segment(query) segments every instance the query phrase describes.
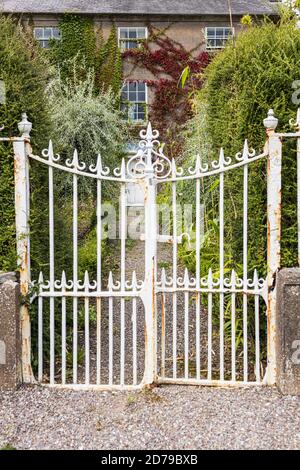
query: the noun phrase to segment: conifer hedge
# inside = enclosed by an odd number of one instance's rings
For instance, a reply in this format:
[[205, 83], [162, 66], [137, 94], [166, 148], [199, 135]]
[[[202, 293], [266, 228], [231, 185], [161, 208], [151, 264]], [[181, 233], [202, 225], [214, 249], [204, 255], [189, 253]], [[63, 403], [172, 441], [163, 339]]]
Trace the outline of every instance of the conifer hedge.
[[[39, 149], [47, 140], [50, 129], [50, 124], [48, 108], [45, 93], [49, 72], [49, 65], [45, 57], [35, 43], [30, 34], [25, 34], [21, 26], [11, 18], [0, 15], [0, 79], [4, 82], [6, 93], [6, 100], [4, 104], [0, 104], [0, 123], [6, 128], [0, 133], [4, 136], [18, 136], [17, 124], [20, 120], [22, 111], [26, 111], [33, 124], [31, 136], [34, 149]], [[16, 266], [14, 192], [13, 151], [11, 144], [0, 143], [0, 271], [15, 270]], [[41, 175], [35, 174], [33, 187], [40, 191], [42, 186]]]
[[[187, 150], [204, 149], [203, 159], [210, 161], [217, 158], [219, 149], [223, 147], [226, 155], [232, 157], [243, 148], [244, 139], [248, 139], [250, 147], [256, 149], [257, 153], [262, 152], [266, 136], [263, 121], [269, 109], [273, 108], [279, 120], [279, 131], [291, 131], [290, 119], [296, 117], [297, 103], [292, 98], [296, 81], [300, 79], [300, 30], [295, 27], [295, 20], [285, 17], [277, 24], [267, 21], [262, 25], [252, 25], [241, 32], [233, 43], [217, 54], [205, 71], [205, 87], [197, 93], [195, 100], [198, 112], [190, 125], [189, 135], [187, 139]], [[257, 267], [261, 275], [266, 274], [266, 244], [267, 240], [266, 211], [266, 162], [250, 165], [249, 176], [249, 274]], [[297, 265], [296, 171], [296, 161], [295, 142], [285, 143], [283, 150], [283, 202], [282, 265], [288, 267]], [[242, 204], [243, 192], [241, 172], [233, 171], [226, 179], [225, 231], [226, 239], [226, 258], [229, 267], [237, 268], [242, 258]], [[208, 267], [218, 270], [218, 240], [213, 229], [212, 236], [205, 239], [206, 246], [212, 254], [211, 260], [204, 255]], [[218, 219], [218, 198], [210, 196], [219, 189], [217, 184], [212, 191], [204, 187], [206, 199], [206, 213], [211, 214], [211, 224]], [[182, 255], [192, 269], [195, 264], [195, 252], [187, 252], [183, 249]], [[185, 191], [185, 197], [191, 200], [195, 195]]]

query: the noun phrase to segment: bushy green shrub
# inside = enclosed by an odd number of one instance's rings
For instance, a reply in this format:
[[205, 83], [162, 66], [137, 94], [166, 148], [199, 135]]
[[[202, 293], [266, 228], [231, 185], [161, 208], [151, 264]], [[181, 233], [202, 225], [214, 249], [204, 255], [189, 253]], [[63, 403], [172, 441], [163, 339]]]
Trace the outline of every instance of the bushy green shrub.
[[[95, 167], [97, 161], [97, 155], [101, 153], [103, 169], [109, 167], [113, 176], [113, 169], [119, 167], [128, 135], [128, 124], [122, 119], [121, 112], [115, 107], [115, 96], [111, 89], [103, 90], [97, 94], [95, 90], [95, 83], [94, 72], [89, 70], [85, 79], [63, 80], [59, 77], [53, 81], [48, 91], [52, 113], [51, 118], [53, 126], [53, 139], [55, 151], [65, 158], [72, 159], [74, 149], [78, 150], [79, 161], [85, 163], [87, 172], [91, 164]], [[79, 230], [79, 261], [82, 276], [87, 269], [91, 276], [95, 274], [97, 254], [95, 225], [96, 221], [95, 211], [96, 201], [96, 184], [94, 178], [83, 177], [79, 179], [79, 216], [85, 214], [85, 226], [83, 230]], [[61, 172], [56, 175], [57, 195], [63, 199], [65, 212], [64, 220], [68, 219], [67, 213], [72, 214], [72, 176]], [[102, 203], [108, 201], [112, 204], [118, 205], [120, 186], [103, 181], [101, 187]], [[107, 254], [105, 242], [103, 243], [103, 260]], [[72, 230], [72, 220], [69, 220], [69, 226]], [[67, 250], [70, 254], [70, 245]], [[68, 265], [63, 269], [68, 270]]]
[[[267, 21], [262, 25], [252, 25], [242, 31], [233, 43], [217, 54], [205, 71], [205, 87], [194, 95], [195, 116], [187, 126], [185, 160], [189, 166], [196, 153], [201, 153], [203, 163], [218, 160], [220, 147], [224, 147], [225, 155], [234, 159], [235, 155], [243, 149], [244, 140], [248, 139], [250, 148], [254, 148], [257, 154], [262, 152], [266, 137], [263, 121], [269, 109], [273, 108], [279, 120], [279, 131], [291, 131], [290, 119], [295, 118], [297, 106], [292, 100], [292, 96], [295, 91], [292, 84], [300, 78], [300, 30], [295, 27], [295, 20], [289, 12], [284, 11], [280, 22], [276, 24]], [[262, 278], [267, 275], [267, 166], [266, 159], [249, 165], [248, 218], [248, 279], [252, 276], [255, 268]], [[225, 174], [225, 228], [224, 233], [225, 237], [224, 256], [225, 277], [230, 278], [230, 269], [235, 269], [239, 277], [243, 277], [243, 169], [236, 169]], [[282, 266], [297, 266], [296, 160], [295, 142], [285, 142], [283, 150], [282, 229]], [[219, 277], [219, 177], [205, 177], [201, 183], [201, 201], [204, 205], [204, 235], [201, 241], [201, 275], [206, 277], [211, 267], [215, 276]], [[179, 248], [179, 256], [191, 271], [195, 271], [196, 261], [196, 251], [186, 243]], [[242, 310], [242, 297], [236, 299], [236, 329], [237, 347], [240, 352], [243, 343]], [[254, 313], [253, 300], [250, 296], [248, 300], [248, 338], [251, 343], [250, 353], [254, 354]], [[186, 181], [178, 189], [182, 195], [182, 202], [195, 203], [195, 186]], [[230, 342], [231, 330], [231, 320], [230, 315], [231, 299], [226, 297], [225, 306], [225, 340]], [[261, 315], [261, 331], [262, 359], [266, 358], [266, 317]], [[218, 300], [216, 298], [213, 321], [218, 327], [219, 321]], [[207, 306], [207, 296], [203, 294], [202, 303]], [[261, 300], [261, 313], [265, 310], [265, 303]]]
[[[217, 55], [208, 67], [205, 73], [206, 80], [204, 89], [199, 92], [196, 97], [197, 113], [191, 124], [191, 129], [187, 141], [188, 154], [201, 147], [203, 159], [209, 162], [218, 157], [218, 149], [223, 147], [226, 155], [232, 157], [242, 149], [244, 139], [248, 139], [250, 147], [255, 148], [258, 152], [262, 150], [266, 137], [263, 122], [269, 108], [273, 108], [280, 121], [280, 130], [286, 131], [290, 130], [289, 120], [295, 116], [296, 106], [292, 101], [293, 90], [292, 83], [300, 78], [300, 30], [295, 27], [294, 19], [287, 19], [286, 14], [278, 25], [268, 22], [260, 26], [251, 26], [240, 33], [235, 42]], [[261, 275], [266, 275], [266, 171], [265, 162], [251, 165], [249, 172], [249, 274], [257, 267]], [[284, 145], [283, 168], [283, 234], [282, 238], [283, 258], [282, 263], [286, 266], [296, 265], [297, 253], [296, 205], [296, 167], [295, 144]], [[240, 263], [242, 251], [242, 180], [240, 171], [234, 171], [226, 179], [226, 203], [225, 207], [226, 233], [226, 254], [235, 268]], [[218, 197], [215, 202], [207, 201], [207, 212], [213, 212], [212, 221], [218, 210]], [[218, 259], [211, 263], [213, 268], [217, 269]], [[208, 143], [203, 147], [203, 138]], [[195, 254], [188, 254], [192, 260]], [[204, 192], [208, 193], [207, 186]]]
[[124, 150], [124, 146], [128, 136], [128, 125], [122, 118], [121, 112], [116, 107], [116, 99], [111, 89], [97, 93], [95, 87], [95, 77], [93, 71], [89, 70], [85, 79], [81, 80], [78, 76], [71, 80], [62, 80], [60, 76], [53, 80], [48, 90], [51, 109], [51, 118], [53, 125], [53, 141], [56, 145], [57, 151], [66, 153], [70, 159], [75, 148], [78, 150], [80, 159], [84, 161], [87, 165], [96, 164], [98, 154], [101, 153], [103, 165], [113, 168], [119, 165], [121, 156]]

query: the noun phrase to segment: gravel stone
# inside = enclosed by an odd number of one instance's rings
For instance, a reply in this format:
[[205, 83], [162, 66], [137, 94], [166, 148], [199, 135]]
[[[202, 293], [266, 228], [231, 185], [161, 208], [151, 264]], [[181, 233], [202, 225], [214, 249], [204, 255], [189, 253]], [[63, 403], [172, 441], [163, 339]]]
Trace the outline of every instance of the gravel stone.
[[261, 387], [237, 389], [229, 389], [202, 387], [161, 387], [151, 391], [124, 393], [79, 392], [52, 389], [38, 386], [23, 386], [20, 390], [13, 392], [3, 392], [0, 396], [0, 448], [8, 444], [18, 449], [83, 449], [112, 450], [140, 449], [151, 450], [233, 449], [300, 449], [300, 397], [282, 396], [276, 389]]

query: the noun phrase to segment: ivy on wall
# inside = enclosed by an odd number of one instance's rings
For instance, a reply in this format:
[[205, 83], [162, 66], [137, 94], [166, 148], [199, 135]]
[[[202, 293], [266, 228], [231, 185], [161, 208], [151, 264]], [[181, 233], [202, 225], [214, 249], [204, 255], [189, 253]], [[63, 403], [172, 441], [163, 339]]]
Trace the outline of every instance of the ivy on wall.
[[99, 85], [104, 87], [105, 91], [109, 86], [117, 97], [119, 96], [122, 82], [122, 58], [118, 43], [117, 31], [114, 25], [111, 30], [110, 34], [106, 43], [103, 38], [102, 32], [100, 30], [101, 38], [98, 54], [98, 58], [96, 74], [96, 80]]
[[[71, 14], [64, 14], [59, 22], [59, 26], [61, 33], [61, 40], [52, 42], [51, 54], [53, 63], [59, 68], [63, 79], [72, 78], [74, 71], [74, 59], [82, 63], [82, 72], [83, 76], [91, 69], [94, 71], [96, 79], [96, 88], [99, 90], [111, 88], [115, 95], [119, 95], [121, 86], [122, 74], [122, 59], [118, 44], [117, 32], [114, 24], [107, 41], [104, 40], [102, 28], [96, 28], [92, 18]], [[77, 72], [79, 67], [76, 67]]]
[[[190, 96], [192, 90], [202, 88], [202, 73], [210, 61], [209, 53], [201, 50], [201, 43], [191, 50], [186, 50], [183, 45], [167, 36], [167, 31], [170, 27], [163, 30], [159, 30], [148, 25], [149, 34], [148, 39], [143, 41], [140, 48], [127, 50], [123, 54], [123, 58], [128, 60], [133, 66], [129, 76], [132, 76], [137, 66], [145, 69], [153, 75], [154, 79], [145, 81], [155, 94], [149, 110], [149, 116], [161, 133], [168, 147], [168, 154], [172, 157], [176, 157], [182, 149], [183, 141], [180, 137], [180, 132], [187, 121], [192, 115], [192, 107]], [[185, 82], [185, 86], [181, 87], [180, 80], [182, 73], [187, 67], [190, 71], [190, 78]]]

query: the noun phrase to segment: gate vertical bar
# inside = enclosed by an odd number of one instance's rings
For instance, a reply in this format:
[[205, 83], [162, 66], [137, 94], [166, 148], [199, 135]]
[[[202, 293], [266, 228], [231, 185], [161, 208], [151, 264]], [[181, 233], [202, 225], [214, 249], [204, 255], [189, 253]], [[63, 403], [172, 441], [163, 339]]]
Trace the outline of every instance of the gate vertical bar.
[[[220, 380], [224, 382], [224, 172], [220, 172], [220, 178], [219, 209], [219, 259], [220, 293], [219, 304], [220, 316]], [[223, 149], [221, 149], [220, 156], [220, 168], [224, 168], [224, 154]]]
[[[78, 288], [78, 178], [77, 174], [73, 174], [73, 275], [74, 293], [76, 293]], [[78, 371], [78, 304], [78, 299], [75, 295], [73, 299], [73, 381], [75, 385], [77, 383]], [[75, 169], [78, 164], [78, 155], [75, 149], [73, 160], [75, 167]]]
[[172, 275], [173, 277], [173, 283], [174, 291], [172, 295], [173, 309], [173, 378], [176, 379], [177, 377], [177, 295], [176, 291], [177, 283], [177, 227], [178, 223], [177, 218], [177, 194], [176, 173], [176, 167], [174, 159], [172, 161], [172, 178], [175, 180], [172, 184], [172, 211], [173, 221], [172, 219], [173, 227], [173, 265]]
[[[196, 297], [196, 376], [197, 380], [200, 380], [201, 374], [201, 355], [200, 334], [201, 299], [200, 297], [201, 277], [201, 216], [200, 212], [201, 208], [201, 193], [200, 180], [199, 176], [196, 180], [196, 290], [197, 288]], [[200, 155], [198, 155], [196, 163], [196, 169], [198, 175], [200, 173], [201, 169]]]
[[[298, 136], [297, 141], [297, 214], [298, 234], [298, 265], [300, 268], [300, 139]], [[300, 107], [297, 112], [297, 116], [296, 125], [298, 132], [300, 131]]]
[[[55, 268], [54, 264], [55, 260], [55, 256], [54, 251], [55, 251], [54, 238], [54, 203], [53, 170], [53, 166], [52, 166], [54, 157], [53, 150], [52, 141], [49, 142], [48, 157], [50, 164], [48, 170], [49, 199], [49, 270], [50, 290], [53, 292], [55, 288], [54, 284], [55, 282]], [[55, 299], [52, 294], [50, 297], [50, 384], [53, 385], [55, 380]]]
[[154, 170], [152, 162], [153, 139], [156, 137], [156, 131], [152, 132], [151, 124], [149, 122], [146, 135], [146, 148], [147, 152], [145, 174], [145, 283], [142, 296], [145, 308], [145, 371], [143, 381], [144, 385], [150, 385], [154, 383], [156, 379], [156, 372], [157, 368], [156, 359], [156, 339], [155, 335], [156, 327], [156, 304], [155, 297], [156, 275], [157, 241], [157, 225], [156, 202], [156, 188], [154, 178]]
[[[29, 222], [29, 181], [28, 177], [29, 173], [27, 156], [27, 152], [30, 147], [30, 133], [32, 125], [27, 119], [26, 113], [22, 113], [22, 120], [18, 126], [19, 130], [22, 135], [21, 139], [16, 139], [13, 144], [14, 150], [15, 199], [16, 223], [17, 256], [20, 273], [20, 288], [22, 297], [26, 298], [29, 292], [30, 274], [30, 267]], [[34, 382], [33, 372], [31, 366], [31, 331], [29, 311], [27, 302], [23, 302], [20, 309], [22, 344], [22, 358], [21, 362], [22, 370], [22, 379], [24, 383], [30, 383]]]
[[[120, 203], [120, 229], [121, 251], [121, 263], [120, 261], [121, 272], [120, 287], [123, 292], [126, 290], [126, 248], [127, 226], [126, 198], [126, 184], [122, 182], [121, 186]], [[120, 382], [121, 386], [125, 386], [125, 337], [126, 339], [125, 330], [126, 325], [125, 320], [125, 299], [121, 298], [120, 302], [121, 306], [121, 310], [120, 314], [121, 318], [121, 335], [120, 358]], [[126, 176], [126, 171], [125, 160], [122, 158], [121, 174], [124, 179]]]
[[[243, 370], [244, 383], [248, 381], [248, 297], [246, 293], [247, 288], [248, 284], [248, 172], [248, 164], [245, 163], [243, 171], [243, 287], [244, 291], [243, 298]], [[243, 155], [246, 162], [247, 161], [249, 152], [248, 148], [248, 144], [246, 140], [245, 142]]]
[[276, 381], [276, 350], [275, 346], [276, 342], [276, 274], [280, 267], [281, 261], [281, 177], [282, 155], [282, 143], [278, 135], [274, 134], [279, 121], [275, 118], [273, 110], [269, 110], [268, 117], [264, 120], [264, 124], [267, 130], [268, 140], [268, 241], [268, 258], [267, 262], [268, 272], [267, 280], [268, 288], [268, 304], [267, 308], [268, 330], [268, 343], [267, 348], [268, 362], [265, 381], [268, 385], [274, 385]]
[[43, 275], [44, 274], [40, 273], [38, 281], [39, 287], [38, 308], [38, 381], [42, 383], [43, 375], [43, 298], [41, 295], [43, 290], [42, 285], [43, 287]]
[[[99, 153], [97, 163], [97, 207], [96, 211], [97, 223], [97, 288], [100, 293], [102, 286], [102, 184], [101, 180], [102, 168], [101, 156]], [[101, 327], [102, 305], [101, 298], [96, 298], [96, 310], [97, 314], [96, 327], [97, 342], [96, 365], [96, 382], [99, 386], [101, 382]]]
[[66, 295], [65, 297], [67, 283], [66, 280], [66, 276], [65, 271], [63, 271], [62, 276], [61, 284], [62, 294], [62, 303], [61, 310], [62, 314], [61, 325], [62, 334], [61, 341], [61, 362], [62, 360], [61, 370], [62, 384], [65, 385], [66, 383], [66, 356], [67, 352], [66, 337], [66, 316], [67, 312], [66, 303]]

